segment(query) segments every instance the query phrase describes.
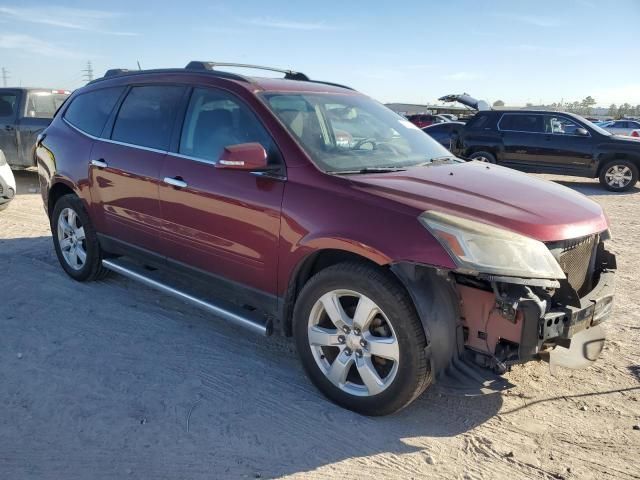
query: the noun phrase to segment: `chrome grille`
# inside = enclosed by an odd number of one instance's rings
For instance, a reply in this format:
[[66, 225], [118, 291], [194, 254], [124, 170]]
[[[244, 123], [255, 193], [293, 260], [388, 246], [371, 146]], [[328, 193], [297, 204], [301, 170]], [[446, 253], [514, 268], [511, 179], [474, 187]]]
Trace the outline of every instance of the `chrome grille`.
[[559, 242], [559, 248], [558, 263], [567, 276], [568, 282], [578, 293], [582, 293], [583, 288], [588, 285], [588, 277], [591, 260], [594, 250], [594, 243], [597, 237], [593, 235], [591, 236]]

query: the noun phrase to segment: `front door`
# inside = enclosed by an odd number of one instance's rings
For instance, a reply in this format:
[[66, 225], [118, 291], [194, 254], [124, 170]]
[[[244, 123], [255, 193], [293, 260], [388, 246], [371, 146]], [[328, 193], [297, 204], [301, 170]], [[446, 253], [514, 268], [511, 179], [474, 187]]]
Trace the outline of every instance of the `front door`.
[[545, 128], [543, 153], [545, 157], [545, 163], [549, 171], [556, 170], [563, 173], [573, 170], [577, 173], [594, 168], [593, 149], [593, 142], [590, 134], [584, 135], [577, 134], [578, 130], [585, 128], [570, 118], [555, 114], [544, 115], [544, 122]]
[[169, 146], [177, 111], [185, 88], [181, 86], [165, 85], [133, 86], [123, 100], [112, 126], [107, 126], [106, 138], [97, 140], [92, 150], [90, 172], [92, 202], [95, 206], [96, 227], [99, 232], [120, 241], [157, 253], [161, 251], [161, 219], [158, 192], [161, 170]]
[[[266, 294], [276, 295], [277, 250], [279, 237], [281, 206], [284, 188], [284, 165], [272, 139], [251, 109], [242, 101], [229, 93], [214, 89], [196, 88], [192, 93], [184, 121], [178, 151], [167, 155], [160, 176], [165, 182], [160, 185], [161, 210], [165, 228], [164, 254], [170, 259]], [[282, 176], [258, 176], [246, 171], [217, 170], [214, 166], [225, 146], [256, 141], [264, 146], [274, 167], [279, 167]]]
[[4, 89], [0, 91], [0, 148], [3, 152], [9, 165], [16, 166], [19, 164], [17, 135], [16, 127], [19, 107], [21, 99], [19, 90]]

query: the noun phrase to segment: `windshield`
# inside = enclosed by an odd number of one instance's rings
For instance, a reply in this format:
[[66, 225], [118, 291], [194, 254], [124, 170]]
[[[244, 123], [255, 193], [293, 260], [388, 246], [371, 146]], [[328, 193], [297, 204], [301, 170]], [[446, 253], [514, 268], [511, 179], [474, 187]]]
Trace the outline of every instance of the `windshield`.
[[267, 104], [299, 142], [317, 166], [327, 172], [337, 173], [367, 170], [404, 168], [427, 163], [445, 157], [454, 159], [450, 152], [410, 122], [382, 105], [366, 97], [357, 95], [289, 93], [285, 94], [263, 94]]
[[611, 133], [601, 127], [601, 126], [594, 123], [590, 121], [585, 118], [578, 115], [574, 116], [580, 119], [579, 120], [586, 124], [589, 127], [594, 130], [601, 135], [609, 136], [613, 135]]
[[28, 94], [27, 101], [26, 116], [33, 118], [52, 118], [58, 109], [70, 94], [71, 93], [59, 93], [48, 91], [30, 91]]

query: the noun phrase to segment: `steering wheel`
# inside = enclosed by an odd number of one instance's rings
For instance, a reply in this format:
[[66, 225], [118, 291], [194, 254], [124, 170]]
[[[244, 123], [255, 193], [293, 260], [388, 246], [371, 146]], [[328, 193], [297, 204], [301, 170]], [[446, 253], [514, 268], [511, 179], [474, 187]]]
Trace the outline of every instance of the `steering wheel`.
[[377, 146], [378, 142], [373, 138], [366, 138], [361, 140], [360, 140], [351, 148], [354, 150], [358, 150], [364, 145], [369, 144], [372, 146], [372, 150], [375, 150]]

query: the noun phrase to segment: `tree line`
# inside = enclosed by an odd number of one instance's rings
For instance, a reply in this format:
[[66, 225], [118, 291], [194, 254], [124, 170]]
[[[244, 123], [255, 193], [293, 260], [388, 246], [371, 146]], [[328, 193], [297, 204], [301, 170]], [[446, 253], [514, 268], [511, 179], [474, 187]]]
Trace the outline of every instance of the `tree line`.
[[[549, 105], [541, 105], [540, 107], [557, 111], [565, 111], [586, 116], [592, 115], [593, 109], [596, 105], [596, 101], [592, 96], [588, 96], [580, 101], [568, 102], [555, 102]], [[614, 118], [632, 117], [640, 117], [640, 104], [635, 106], [628, 103], [619, 105], [611, 104], [608, 110], [607, 115]], [[498, 100], [493, 103], [493, 106], [500, 107], [505, 105], [504, 101]], [[526, 107], [533, 107], [533, 104], [527, 102]]]

